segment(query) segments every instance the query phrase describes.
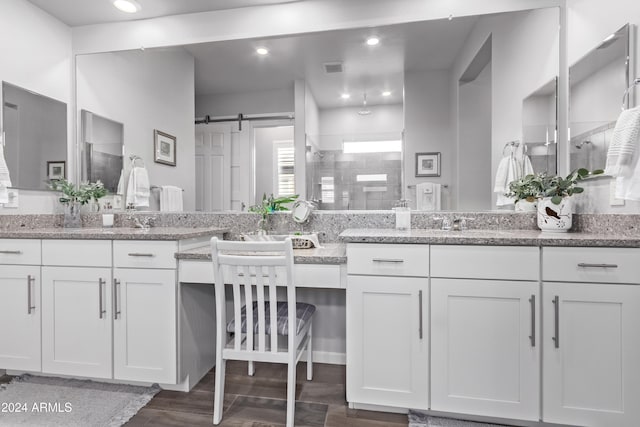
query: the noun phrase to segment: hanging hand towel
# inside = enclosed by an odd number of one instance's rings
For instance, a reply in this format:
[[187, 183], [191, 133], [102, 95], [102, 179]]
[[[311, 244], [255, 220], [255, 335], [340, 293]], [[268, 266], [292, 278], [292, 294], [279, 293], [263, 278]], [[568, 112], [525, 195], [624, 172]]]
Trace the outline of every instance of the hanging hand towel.
[[9, 169], [8, 169], [4, 155], [3, 147], [0, 143], [0, 203], [9, 203], [9, 197], [8, 188], [12, 186]]
[[521, 169], [518, 164], [513, 155], [509, 155], [509, 156], [502, 158], [498, 166], [494, 188], [494, 191], [497, 195], [497, 199], [496, 206], [506, 206], [514, 204], [515, 202], [513, 198], [506, 197], [505, 194], [509, 192], [509, 183], [514, 180], [521, 178]]
[[639, 134], [640, 136], [640, 107], [636, 107], [631, 109], [623, 111], [617, 120], [607, 154], [605, 170], [605, 174], [617, 177], [620, 176], [632, 176], [633, 170], [631, 165], [634, 153], [637, 149]]
[[534, 174], [534, 170], [529, 156], [527, 155], [523, 155], [522, 162], [522, 175], [521, 177]]
[[420, 211], [437, 211], [441, 210], [441, 184], [437, 184], [432, 182], [424, 182], [416, 185], [416, 208]]
[[150, 186], [148, 174], [146, 169], [142, 167], [134, 167], [130, 174], [127, 188], [126, 201], [127, 207], [131, 205], [138, 207], [149, 207]]
[[160, 210], [168, 212], [179, 212], [183, 211], [183, 191], [181, 188], [174, 186], [161, 186], [160, 199]]

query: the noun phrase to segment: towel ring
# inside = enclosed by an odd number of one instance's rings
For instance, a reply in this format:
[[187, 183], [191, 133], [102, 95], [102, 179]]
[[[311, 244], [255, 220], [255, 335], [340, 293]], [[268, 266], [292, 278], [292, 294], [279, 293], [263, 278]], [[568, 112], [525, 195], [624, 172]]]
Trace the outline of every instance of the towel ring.
[[520, 141], [518, 140], [513, 140], [515, 141], [510, 141], [505, 144], [503, 148], [502, 155], [504, 158], [505, 154], [505, 150], [508, 148], [506, 147], [511, 147], [512, 149], [511, 155], [512, 153], [513, 155], [513, 149], [518, 147], [520, 145]]
[[141, 163], [142, 164], [137, 167], [145, 167], [144, 161], [140, 156], [132, 154], [133, 155], [130, 155], [131, 164], [132, 168], [136, 166], [136, 161], [140, 161]]
[[639, 84], [640, 84], [640, 78], [635, 78], [633, 82], [625, 91], [622, 98], [622, 105], [621, 109], [622, 111], [626, 110], [626, 103], [629, 95], [632, 89]]

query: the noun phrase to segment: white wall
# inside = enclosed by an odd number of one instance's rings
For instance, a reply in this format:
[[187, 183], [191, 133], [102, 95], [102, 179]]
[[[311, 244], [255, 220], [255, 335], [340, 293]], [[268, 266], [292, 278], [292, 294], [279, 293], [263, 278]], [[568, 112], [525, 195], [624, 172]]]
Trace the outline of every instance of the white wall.
[[[405, 74], [405, 148], [404, 156], [405, 168], [405, 185], [414, 185], [421, 182], [429, 181], [447, 185], [451, 188], [456, 166], [454, 147], [450, 124], [451, 120], [450, 113], [449, 70], [433, 71], [409, 72]], [[415, 177], [415, 155], [419, 152], [441, 152], [441, 177], [420, 178]], [[449, 190], [443, 190], [442, 199], [442, 210], [453, 208]], [[415, 207], [415, 188], [406, 191], [406, 198], [412, 200], [412, 206]]]
[[380, 140], [389, 139], [400, 139], [403, 129], [403, 104], [391, 104], [389, 105], [378, 105], [368, 106], [371, 111], [371, 115], [359, 115], [360, 107], [349, 107], [325, 109], [319, 109], [319, 134], [313, 137], [317, 144], [317, 150], [341, 150], [343, 140], [350, 137], [355, 140], [374, 139]]
[[[512, 14], [481, 17], [472, 31], [454, 65], [450, 80], [452, 121], [452, 127], [457, 137], [458, 83], [460, 77], [490, 34], [492, 37], [492, 171], [491, 175], [493, 181], [505, 142], [522, 139], [522, 100], [556, 76], [559, 69], [559, 8], [550, 8]], [[496, 197], [493, 193], [491, 206], [495, 206]], [[485, 184], [492, 187], [494, 182], [490, 181]], [[460, 186], [465, 183], [455, 183]]]
[[[182, 48], [173, 49], [136, 51], [77, 56], [77, 89], [78, 109], [85, 109], [104, 117], [122, 123], [124, 127], [125, 173], [126, 178], [130, 167], [128, 156], [134, 154], [142, 157], [147, 168], [151, 185], [174, 185], [184, 189], [184, 211], [195, 211], [195, 138], [194, 57]], [[153, 129], [176, 136], [177, 167], [154, 163]], [[153, 203], [152, 208], [157, 208], [157, 191]]]
[[[605, 2], [597, 0], [567, 0], [568, 16], [568, 56], [569, 64], [573, 64], [602, 42], [604, 38], [615, 32], [628, 22], [636, 26], [640, 25], [640, 2], [624, 0], [612, 0]], [[585, 192], [576, 198], [575, 212], [620, 213], [637, 213], [640, 209], [640, 202], [626, 201], [624, 206], [609, 206], [609, 179], [604, 178], [585, 184]], [[640, 44], [636, 40], [634, 53], [635, 59], [635, 78], [640, 70]], [[638, 88], [634, 99], [638, 100]], [[632, 38], [638, 37], [636, 31]], [[618, 97], [621, 101], [622, 92]]]
[[235, 116], [239, 113], [245, 114], [281, 113], [294, 111], [294, 98], [293, 81], [290, 89], [287, 89], [224, 94], [206, 95], [197, 95], [195, 98], [195, 111], [196, 117], [213, 116]]
[[463, 183], [456, 192], [457, 198], [453, 204], [456, 209], [467, 211], [491, 210], [491, 187], [485, 184], [491, 181], [491, 123], [492, 119], [491, 102], [491, 93], [492, 89], [491, 78], [491, 63], [489, 63], [473, 81], [461, 85], [459, 89], [460, 99], [458, 116], [460, 125], [459, 127], [458, 174], [457, 182]]
[[[74, 136], [72, 125], [72, 74], [71, 29], [25, 0], [1, 0], [0, 5], [0, 76], [0, 80], [5, 81], [63, 102], [67, 103], [68, 147], [73, 147]], [[58, 208], [57, 194], [49, 192], [20, 191], [20, 209], [0, 208], [0, 214], [31, 213], [43, 213], [52, 212]], [[75, 156], [69, 155], [67, 161], [67, 170], [74, 171]]]

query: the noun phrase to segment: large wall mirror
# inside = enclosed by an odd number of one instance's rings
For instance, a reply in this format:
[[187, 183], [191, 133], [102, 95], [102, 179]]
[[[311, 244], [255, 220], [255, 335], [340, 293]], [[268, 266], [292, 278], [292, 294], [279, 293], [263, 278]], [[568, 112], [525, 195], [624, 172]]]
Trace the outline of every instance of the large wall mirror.
[[69, 173], [67, 161], [67, 104], [62, 102], [2, 81], [2, 91], [3, 107], [2, 114], [4, 153], [11, 179], [11, 183], [14, 188], [33, 190], [49, 190], [48, 180], [66, 178]]
[[558, 122], [557, 92], [558, 79], [554, 78], [528, 96], [523, 101], [523, 135], [524, 151], [529, 155], [534, 173], [546, 173], [552, 175], [557, 174]]
[[[437, 184], [443, 195], [436, 209], [495, 210], [494, 177], [506, 142], [526, 140], [528, 97], [544, 98], [549, 111], [555, 111], [555, 92], [548, 92], [547, 82], [554, 82], [559, 70], [558, 8], [514, 12], [272, 38], [240, 40], [78, 56], [78, 107], [124, 124], [124, 153], [143, 156], [152, 184], [174, 184], [185, 189], [185, 211], [245, 210], [270, 194], [301, 193], [324, 209], [389, 209], [401, 198], [412, 200], [414, 208], [420, 183]], [[174, 167], [154, 165], [149, 137], [154, 128], [177, 136], [178, 164]], [[554, 164], [553, 154], [549, 152], [544, 162]], [[541, 124], [550, 131], [555, 124], [546, 121]]]
[[570, 67], [570, 144], [569, 148], [570, 158], [570, 169], [582, 167], [593, 169], [604, 168], [608, 149], [616, 121], [622, 108], [629, 108], [630, 100], [626, 98], [623, 105], [623, 94], [630, 84], [633, 72], [632, 68], [635, 61], [631, 56], [631, 26], [627, 24], [614, 33], [605, 38], [601, 43]]

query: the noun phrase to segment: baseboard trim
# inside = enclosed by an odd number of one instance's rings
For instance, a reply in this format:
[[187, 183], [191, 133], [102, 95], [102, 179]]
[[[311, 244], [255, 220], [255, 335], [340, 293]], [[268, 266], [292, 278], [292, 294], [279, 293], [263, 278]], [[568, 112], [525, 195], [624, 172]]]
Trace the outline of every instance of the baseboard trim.
[[[346, 354], [344, 353], [331, 352], [319, 351], [313, 351], [313, 362], [328, 364], [342, 365], [346, 365]], [[306, 356], [305, 358], [304, 354], [300, 361], [306, 361]]]

